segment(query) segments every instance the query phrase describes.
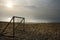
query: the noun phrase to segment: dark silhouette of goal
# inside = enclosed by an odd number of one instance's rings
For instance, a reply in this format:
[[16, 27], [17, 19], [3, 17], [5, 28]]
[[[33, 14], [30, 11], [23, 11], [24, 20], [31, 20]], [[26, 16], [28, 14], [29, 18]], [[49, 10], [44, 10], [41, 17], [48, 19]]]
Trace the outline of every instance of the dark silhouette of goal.
[[[10, 36], [11, 37], [14, 39], [15, 35], [16, 28], [21, 25], [19, 24], [22, 24], [22, 29], [23, 27], [22, 31], [25, 31], [25, 26], [24, 28], [25, 24], [25, 18], [23, 17], [13, 16], [10, 21], [10, 22], [7, 23], [9, 24], [5, 25], [7, 26], [3, 28], [0, 34], [5, 36], [7, 35], [3, 35], [6, 34], [7, 32], [5, 34], [5, 32], [7, 29], [10, 31], [12, 29], [11, 33], [12, 31], [12, 36]], [[8, 38], [9, 36], [7, 36]], [[8, 27], [9, 27], [10, 28], [8, 28]], [[9, 30], [9, 29], [10, 29], [10, 30]]]

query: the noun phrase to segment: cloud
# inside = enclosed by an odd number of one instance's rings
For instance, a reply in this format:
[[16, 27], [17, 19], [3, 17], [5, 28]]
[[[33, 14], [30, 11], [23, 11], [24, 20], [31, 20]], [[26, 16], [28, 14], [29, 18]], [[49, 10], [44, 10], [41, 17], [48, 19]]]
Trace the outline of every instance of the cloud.
[[14, 6], [13, 10], [8, 9], [8, 10], [3, 6], [2, 7], [3, 4], [3, 1], [0, 2], [0, 5], [1, 3], [2, 5], [1, 4], [0, 7], [0, 17], [10, 17], [14, 15], [17, 16], [21, 16], [25, 17], [28, 22], [30, 19], [30, 23], [31, 21], [36, 22], [34, 21], [39, 22], [60, 22], [60, 0], [14, 0], [16, 1], [13, 0], [14, 4]]

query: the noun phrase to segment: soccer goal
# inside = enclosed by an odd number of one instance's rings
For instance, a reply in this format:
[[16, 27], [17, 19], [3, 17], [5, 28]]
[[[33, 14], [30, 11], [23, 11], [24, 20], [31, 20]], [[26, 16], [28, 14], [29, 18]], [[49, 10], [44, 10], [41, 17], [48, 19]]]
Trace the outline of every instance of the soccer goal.
[[1, 32], [1, 34], [5, 34], [4, 35], [13, 37], [13, 38], [17, 35], [19, 35], [17, 33], [21, 31], [25, 31], [25, 18], [23, 17], [13, 16], [10, 21], [11, 22], [8, 22], [6, 26], [5, 26]]

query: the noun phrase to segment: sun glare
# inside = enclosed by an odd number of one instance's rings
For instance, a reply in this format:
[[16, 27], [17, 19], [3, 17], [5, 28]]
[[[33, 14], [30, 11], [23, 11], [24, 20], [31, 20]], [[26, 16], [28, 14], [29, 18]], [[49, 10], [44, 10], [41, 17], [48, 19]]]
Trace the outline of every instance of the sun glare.
[[7, 3], [6, 5], [7, 7], [12, 8], [13, 7], [12, 3]]
[[12, 1], [8, 1], [5, 6], [9, 8], [12, 8], [13, 6], [13, 2]]

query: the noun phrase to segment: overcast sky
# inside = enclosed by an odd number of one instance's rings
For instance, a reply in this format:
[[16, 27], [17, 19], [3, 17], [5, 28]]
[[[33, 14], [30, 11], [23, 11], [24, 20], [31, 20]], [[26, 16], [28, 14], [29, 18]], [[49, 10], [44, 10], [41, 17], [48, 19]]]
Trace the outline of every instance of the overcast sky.
[[13, 16], [18, 16], [25, 17], [26, 18], [26, 22], [60, 22], [60, 0], [0, 0], [0, 21], [9, 21], [9, 17], [10, 18]]

